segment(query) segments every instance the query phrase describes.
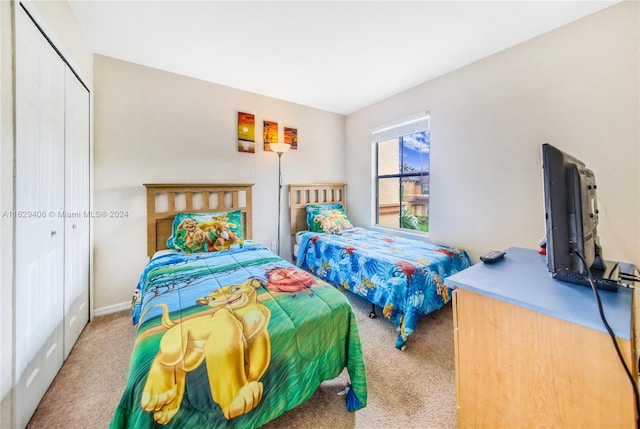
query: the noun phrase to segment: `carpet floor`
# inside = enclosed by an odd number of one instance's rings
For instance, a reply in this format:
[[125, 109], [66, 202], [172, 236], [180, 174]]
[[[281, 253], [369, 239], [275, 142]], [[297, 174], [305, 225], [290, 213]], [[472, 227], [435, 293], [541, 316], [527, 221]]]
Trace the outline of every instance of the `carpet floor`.
[[[324, 382], [309, 401], [266, 424], [261, 428], [316, 429], [357, 428], [452, 429], [456, 427], [456, 409], [453, 322], [451, 304], [421, 319], [404, 352], [394, 348], [397, 334], [393, 325], [382, 317], [378, 308], [378, 318], [372, 319], [368, 317], [371, 307], [369, 303], [351, 293], [346, 293], [356, 314], [365, 357], [368, 385], [368, 404], [366, 408], [352, 413], [346, 410], [343, 396], [336, 395], [349, 383], [346, 371], [338, 378]], [[128, 310], [94, 318], [86, 327], [34, 414], [27, 429], [87, 428], [107, 428], [124, 389], [135, 331]]]

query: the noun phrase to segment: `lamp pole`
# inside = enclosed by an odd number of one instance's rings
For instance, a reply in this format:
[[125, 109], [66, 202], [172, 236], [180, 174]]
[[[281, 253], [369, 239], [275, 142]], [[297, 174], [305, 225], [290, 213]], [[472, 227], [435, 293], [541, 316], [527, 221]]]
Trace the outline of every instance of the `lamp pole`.
[[281, 159], [284, 152], [277, 152], [278, 156], [278, 170], [279, 174], [278, 195], [278, 208], [277, 213], [278, 211], [277, 226], [277, 243], [276, 252], [279, 257], [280, 255], [280, 240], [281, 218], [281, 198], [282, 182]]
[[281, 216], [281, 191], [283, 186], [282, 181], [282, 176], [281, 159], [283, 154], [290, 149], [291, 145], [287, 143], [270, 143], [270, 149], [278, 155], [278, 207], [277, 214], [278, 212], [277, 224], [277, 235], [276, 252], [280, 257], [280, 238]]

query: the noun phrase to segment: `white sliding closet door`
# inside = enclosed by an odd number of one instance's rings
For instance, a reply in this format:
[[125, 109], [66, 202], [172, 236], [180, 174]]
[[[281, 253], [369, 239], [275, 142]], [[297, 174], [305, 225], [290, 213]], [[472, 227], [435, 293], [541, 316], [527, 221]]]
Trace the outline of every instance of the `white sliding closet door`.
[[71, 70], [67, 67], [65, 81], [65, 228], [64, 311], [64, 357], [66, 358], [89, 319], [89, 243], [90, 176], [89, 129], [90, 125], [89, 92], [76, 77]]
[[63, 363], [63, 317], [64, 217], [60, 215], [64, 210], [64, 94], [65, 64], [22, 10], [16, 11], [16, 220], [15, 313], [15, 399], [17, 428], [25, 427], [38, 404]]

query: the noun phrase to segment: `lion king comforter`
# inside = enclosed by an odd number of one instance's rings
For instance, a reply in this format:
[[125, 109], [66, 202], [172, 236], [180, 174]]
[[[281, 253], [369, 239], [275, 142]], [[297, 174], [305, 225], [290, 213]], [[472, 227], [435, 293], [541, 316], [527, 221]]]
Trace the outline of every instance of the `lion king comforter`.
[[210, 427], [221, 428], [255, 428], [308, 400], [322, 381], [338, 377], [346, 367], [352, 383], [346, 396], [346, 406], [351, 411], [365, 407], [367, 399], [366, 375], [358, 330], [352, 308], [340, 291], [280, 258], [263, 246], [248, 242], [241, 248], [208, 253], [185, 254], [172, 250], [158, 252], [149, 262], [142, 275], [132, 302], [133, 320], [138, 326], [126, 387], [111, 423], [111, 428], [149, 428], [163, 426], [181, 428]]
[[341, 234], [309, 232], [303, 234], [299, 246], [296, 265], [333, 284], [341, 286], [363, 297], [373, 304], [382, 308], [384, 316], [398, 327], [399, 333], [396, 343], [396, 348], [403, 349], [414, 330], [420, 317], [443, 307], [451, 298], [450, 291], [444, 283], [445, 278], [470, 266], [472, 262], [466, 251], [423, 241], [409, 239], [359, 227], [343, 230]]

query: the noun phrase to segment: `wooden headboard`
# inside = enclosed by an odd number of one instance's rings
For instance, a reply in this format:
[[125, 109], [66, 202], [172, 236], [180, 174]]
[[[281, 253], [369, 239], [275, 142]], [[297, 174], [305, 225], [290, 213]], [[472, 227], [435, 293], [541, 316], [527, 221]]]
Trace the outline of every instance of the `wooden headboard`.
[[320, 184], [293, 184], [289, 185], [289, 195], [292, 247], [295, 242], [295, 233], [307, 229], [306, 218], [306, 206], [309, 204], [316, 204], [339, 203], [346, 209], [346, 184], [342, 183], [324, 183]]
[[147, 242], [148, 254], [150, 258], [157, 250], [167, 249], [166, 240], [170, 237], [174, 216], [180, 212], [193, 213], [202, 213], [241, 210], [243, 222], [242, 228], [244, 238], [252, 239], [252, 190], [253, 184], [144, 184], [147, 191]]

